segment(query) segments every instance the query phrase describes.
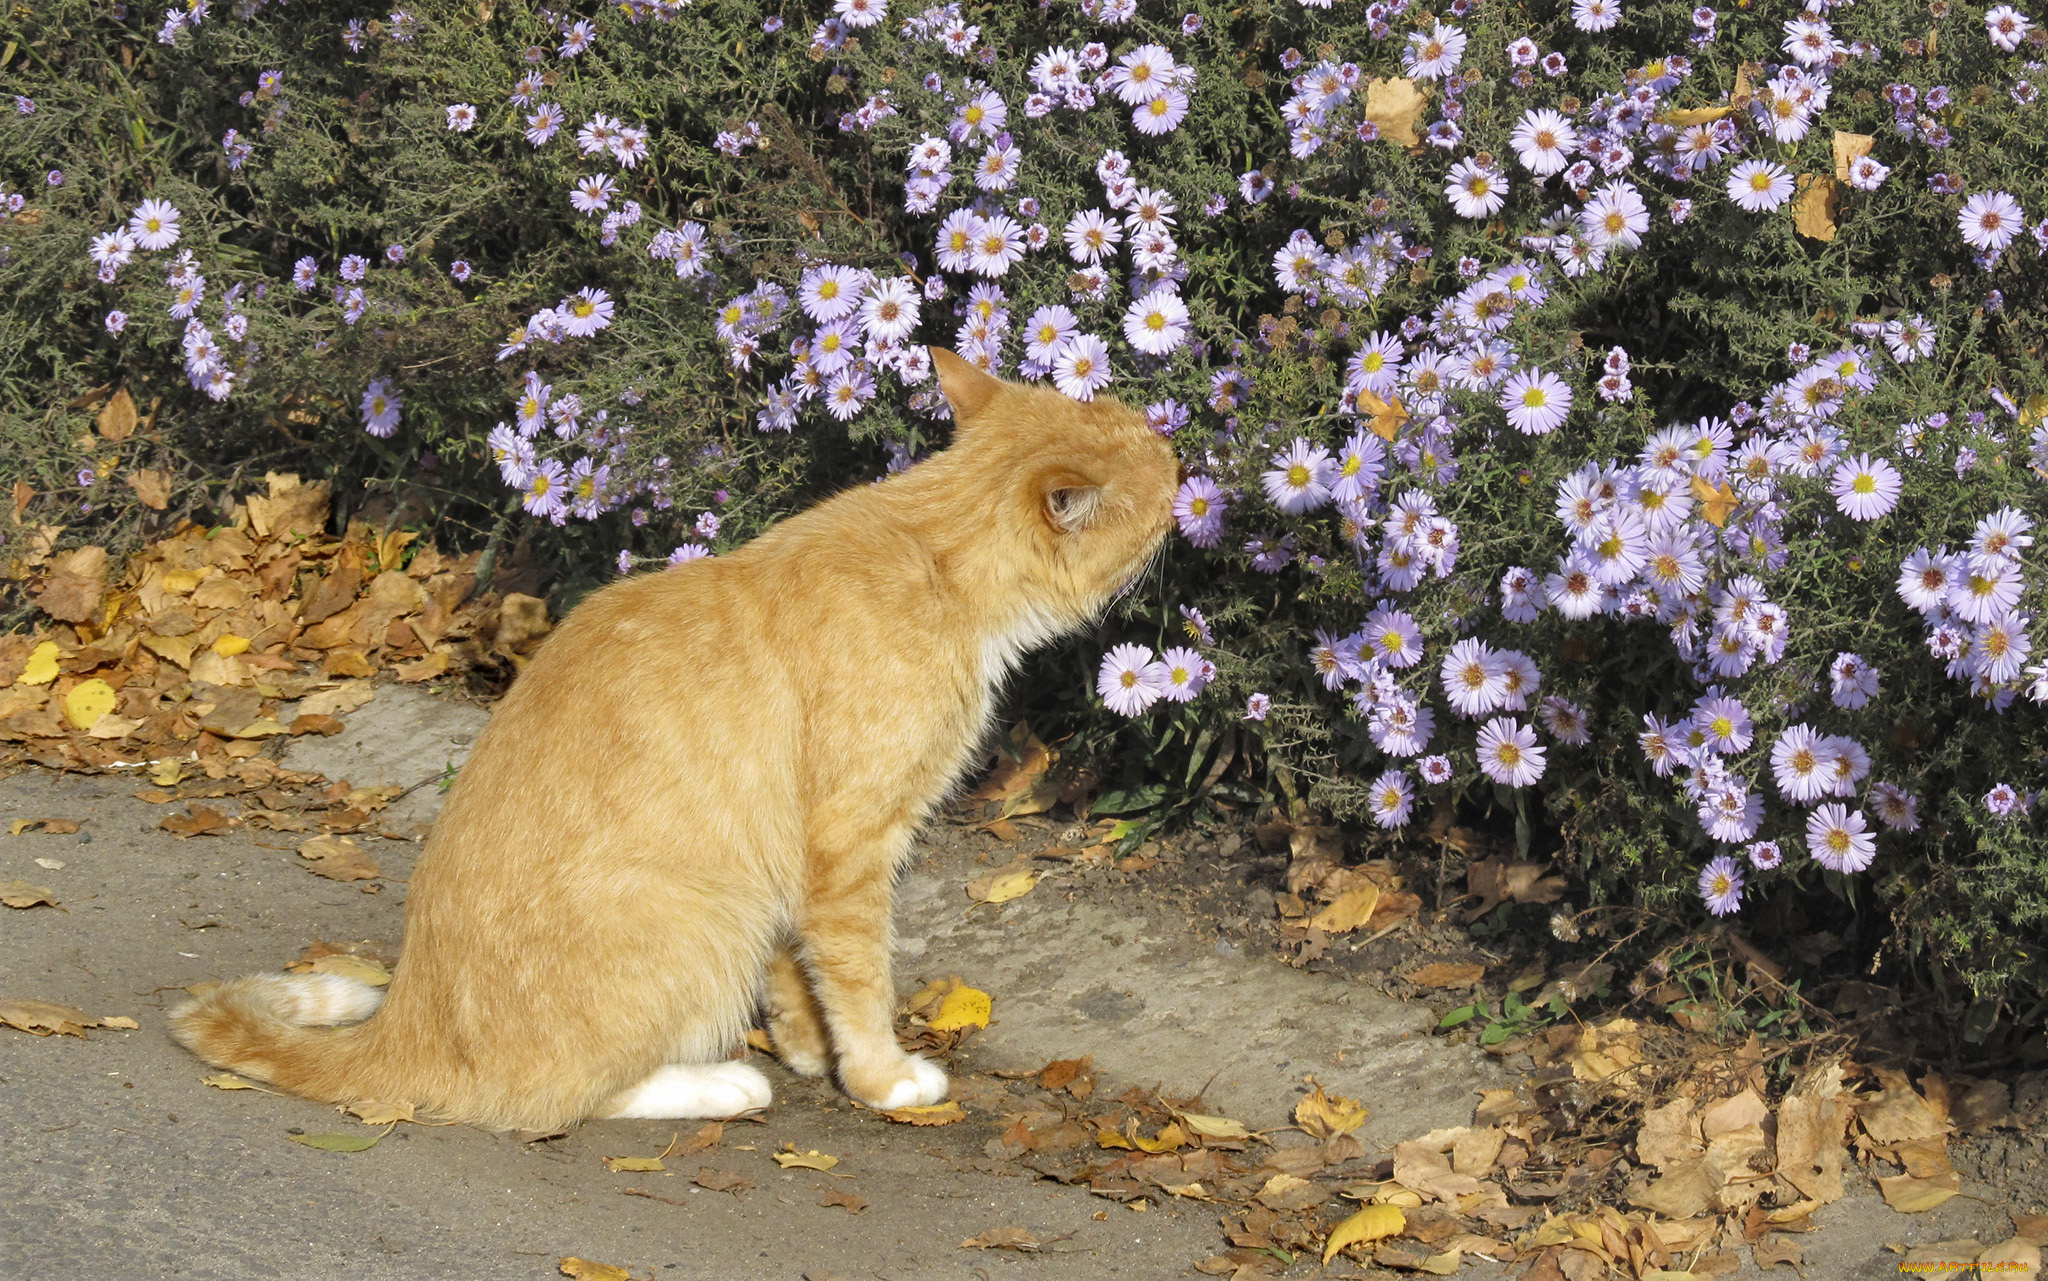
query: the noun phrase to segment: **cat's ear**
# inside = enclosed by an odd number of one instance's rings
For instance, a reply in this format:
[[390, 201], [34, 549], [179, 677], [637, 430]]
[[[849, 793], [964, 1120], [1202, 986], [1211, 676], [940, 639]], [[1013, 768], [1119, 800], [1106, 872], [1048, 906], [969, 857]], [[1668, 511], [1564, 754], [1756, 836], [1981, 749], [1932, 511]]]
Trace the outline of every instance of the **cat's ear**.
[[1047, 520], [1057, 530], [1067, 533], [1077, 532], [1094, 524], [1101, 510], [1103, 493], [1101, 487], [1074, 476], [1064, 476], [1049, 481], [1045, 490], [1044, 507]]
[[1002, 382], [976, 367], [949, 349], [932, 345], [927, 350], [937, 374], [941, 391], [953, 409], [956, 424], [961, 424], [976, 416], [991, 402], [1002, 386]]

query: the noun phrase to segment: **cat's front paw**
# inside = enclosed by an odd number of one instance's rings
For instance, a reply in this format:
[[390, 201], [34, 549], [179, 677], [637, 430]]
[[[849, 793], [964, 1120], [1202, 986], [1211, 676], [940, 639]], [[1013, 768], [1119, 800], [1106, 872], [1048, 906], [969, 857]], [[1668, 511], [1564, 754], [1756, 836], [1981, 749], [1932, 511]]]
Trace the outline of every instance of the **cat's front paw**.
[[895, 1071], [874, 1073], [861, 1083], [848, 1082], [849, 1091], [862, 1102], [879, 1110], [892, 1110], [906, 1107], [931, 1105], [944, 1100], [949, 1092], [950, 1082], [945, 1072], [935, 1064], [920, 1057], [906, 1055], [897, 1063]]

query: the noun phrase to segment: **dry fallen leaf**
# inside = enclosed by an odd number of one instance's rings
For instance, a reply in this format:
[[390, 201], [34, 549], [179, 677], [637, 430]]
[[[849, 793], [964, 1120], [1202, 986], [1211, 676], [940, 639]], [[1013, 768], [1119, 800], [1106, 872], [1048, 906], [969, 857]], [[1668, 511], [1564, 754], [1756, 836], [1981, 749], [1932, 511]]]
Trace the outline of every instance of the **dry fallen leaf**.
[[1798, 192], [1793, 205], [1794, 228], [1799, 234], [1822, 242], [1833, 241], [1838, 229], [1835, 217], [1839, 204], [1841, 185], [1833, 176], [1825, 174], [1799, 174], [1796, 180]]
[[1228, 1140], [1245, 1139], [1252, 1137], [1251, 1133], [1242, 1122], [1225, 1117], [1187, 1113], [1178, 1113], [1179, 1121], [1188, 1131], [1205, 1138]]
[[1330, 1195], [1329, 1190], [1310, 1180], [1287, 1174], [1277, 1174], [1270, 1177], [1266, 1183], [1255, 1195], [1256, 1201], [1270, 1209], [1283, 1212], [1309, 1209], [1322, 1204]]
[[1020, 869], [995, 873], [970, 880], [965, 887], [969, 896], [976, 904], [998, 904], [1016, 899], [1030, 892], [1038, 882], [1039, 874], [1033, 871]]
[[1400, 1234], [1406, 1227], [1405, 1213], [1398, 1207], [1382, 1204], [1366, 1206], [1340, 1223], [1331, 1232], [1322, 1255], [1325, 1265], [1345, 1246], [1357, 1243], [1366, 1243]]
[[1369, 1108], [1359, 1101], [1345, 1097], [1327, 1095], [1321, 1086], [1317, 1087], [1297, 1104], [1294, 1114], [1296, 1125], [1315, 1138], [1328, 1139], [1347, 1134], [1359, 1127], [1369, 1117]]
[[1002, 1249], [1023, 1252], [1037, 1252], [1041, 1247], [1041, 1242], [1032, 1234], [1021, 1227], [1011, 1226], [1000, 1226], [974, 1237], [962, 1241], [961, 1248], [982, 1249]]
[[186, 815], [169, 814], [160, 822], [160, 827], [182, 838], [228, 830], [234, 825], [234, 820], [228, 816], [207, 806], [194, 804]]
[[389, 1127], [399, 1122], [416, 1122], [415, 1107], [410, 1103], [361, 1102], [349, 1106], [344, 1110], [364, 1124], [372, 1126]]
[[158, 511], [166, 510], [171, 493], [172, 477], [167, 471], [149, 469], [139, 469], [126, 476], [126, 482], [135, 492], [139, 500], [148, 508]]
[[797, 1152], [792, 1145], [787, 1145], [784, 1150], [773, 1154], [773, 1158], [783, 1169], [800, 1168], [823, 1172], [831, 1170], [839, 1164], [839, 1158], [813, 1150], [806, 1152]]
[[2021, 1235], [2017, 1235], [1985, 1248], [1976, 1258], [1979, 1275], [1986, 1278], [2010, 1278], [2014, 1281], [2038, 1281], [2042, 1274], [2042, 1249], [2040, 1244]]
[[626, 1269], [600, 1262], [570, 1256], [559, 1259], [559, 1272], [575, 1281], [634, 1281], [631, 1273]]
[[666, 1166], [660, 1157], [621, 1157], [608, 1156], [603, 1159], [607, 1167], [611, 1172], [665, 1172]]
[[892, 1121], [918, 1126], [943, 1126], [966, 1119], [966, 1113], [957, 1101], [948, 1100], [939, 1104], [915, 1106], [881, 1111], [881, 1115]]
[[231, 1091], [249, 1089], [262, 1091], [262, 1087], [255, 1083], [232, 1073], [225, 1072], [201, 1078], [201, 1083], [212, 1088]]
[[100, 436], [107, 441], [117, 443], [127, 440], [133, 433], [139, 420], [137, 407], [130, 393], [124, 388], [113, 393], [99, 412], [96, 423]]
[[60, 648], [54, 641], [43, 641], [33, 650], [21, 676], [16, 679], [18, 684], [32, 686], [47, 684], [55, 679], [59, 670]]
[[299, 971], [342, 976], [373, 986], [385, 986], [391, 981], [391, 973], [383, 964], [373, 958], [343, 953], [335, 953], [318, 958]]
[[1871, 135], [1858, 134], [1835, 130], [1832, 137], [1832, 150], [1835, 169], [1834, 176], [1837, 181], [1847, 183], [1851, 178], [1851, 167], [1855, 161], [1869, 154], [1876, 139]]
[[85, 1029], [100, 1025], [102, 1021], [74, 1008], [27, 998], [0, 998], [0, 1024], [40, 1036], [55, 1034], [85, 1037]]
[[1455, 988], [1472, 986], [1483, 978], [1486, 968], [1483, 964], [1471, 963], [1434, 962], [1419, 969], [1406, 976], [1410, 982], [1422, 987], [1443, 988]]
[[1358, 928], [1371, 920], [1379, 904], [1382, 890], [1376, 885], [1369, 884], [1343, 892], [1308, 921], [1309, 927], [1330, 934], [1349, 932]]
[[751, 1189], [754, 1185], [753, 1180], [746, 1176], [710, 1167], [701, 1167], [691, 1182], [712, 1191], [738, 1194]]
[[1420, 141], [1415, 126], [1428, 101], [1427, 95], [1419, 89], [1414, 80], [1405, 78], [1384, 79], [1372, 78], [1367, 83], [1366, 118], [1377, 126], [1382, 137], [1405, 147], [1419, 147]]
[[381, 874], [376, 858], [357, 846], [349, 837], [321, 836], [308, 841], [299, 847], [298, 854], [312, 863], [309, 870], [328, 879], [344, 882], [376, 878]]
[[822, 1208], [844, 1208], [853, 1214], [860, 1214], [869, 1207], [867, 1199], [851, 1191], [836, 1189], [829, 1189], [822, 1194], [817, 1203]]
[[1903, 1174], [1877, 1180], [1884, 1199], [1893, 1209], [1906, 1213], [1918, 1213], [1934, 1209], [1960, 1193], [1960, 1176], [1953, 1172], [1931, 1179], [1923, 1179], [1910, 1174]]
[[937, 1031], [951, 1031], [973, 1027], [984, 1028], [988, 1026], [992, 1012], [992, 999], [988, 993], [969, 987], [961, 986], [947, 993], [928, 1026]]
[[27, 909], [40, 905], [59, 906], [59, 901], [54, 898], [54, 891], [19, 880], [0, 882], [0, 904], [16, 909]]
[[117, 694], [105, 680], [94, 678], [79, 683], [64, 695], [62, 701], [65, 717], [75, 728], [90, 731], [98, 721], [112, 711], [117, 702]]
[[1401, 427], [1412, 418], [1398, 396], [1384, 400], [1369, 389], [1360, 389], [1357, 394], [1361, 416], [1369, 416], [1371, 429], [1382, 439], [1392, 443], [1399, 434]]
[[370, 680], [358, 679], [344, 682], [334, 688], [316, 691], [300, 700], [297, 710], [299, 715], [326, 716], [338, 716], [353, 712], [375, 697], [375, 686]]

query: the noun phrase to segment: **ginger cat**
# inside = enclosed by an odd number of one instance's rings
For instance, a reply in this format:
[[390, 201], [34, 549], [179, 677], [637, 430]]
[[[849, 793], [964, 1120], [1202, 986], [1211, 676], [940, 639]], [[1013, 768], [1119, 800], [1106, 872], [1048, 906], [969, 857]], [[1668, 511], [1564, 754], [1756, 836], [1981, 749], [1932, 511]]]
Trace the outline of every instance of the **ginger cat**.
[[422, 1112], [493, 1128], [554, 1129], [586, 1118], [727, 1116], [769, 1104], [770, 1086], [758, 1069], [727, 1057], [761, 1008], [782, 1062], [805, 1076], [833, 1071], [853, 1098], [883, 1109], [938, 1102], [949, 1090], [943, 1070], [897, 1046], [891, 964], [893, 880], [917, 828], [977, 755], [1003, 679], [1025, 651], [1087, 622], [1142, 570], [1167, 532], [1177, 475], [1173, 451], [1136, 413], [1109, 399], [1080, 404], [1050, 389], [1001, 382], [936, 347], [931, 354], [957, 423], [953, 446], [883, 484], [858, 486], [784, 522], [733, 553], [627, 579], [590, 596], [546, 642], [498, 708], [454, 786], [411, 879], [402, 959], [386, 992], [339, 976], [267, 974], [235, 979], [173, 1011], [172, 1034], [206, 1061], [320, 1101], [413, 1103]]

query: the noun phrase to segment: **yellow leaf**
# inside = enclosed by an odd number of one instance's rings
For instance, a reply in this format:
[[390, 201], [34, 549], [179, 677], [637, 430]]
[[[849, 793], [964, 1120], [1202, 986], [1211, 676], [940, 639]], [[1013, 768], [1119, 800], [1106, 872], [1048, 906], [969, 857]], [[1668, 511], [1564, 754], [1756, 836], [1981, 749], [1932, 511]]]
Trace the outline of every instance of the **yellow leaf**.
[[941, 1126], [964, 1120], [967, 1115], [958, 1102], [950, 1100], [938, 1104], [914, 1106], [882, 1111], [881, 1115], [892, 1121], [919, 1126]]
[[257, 720], [232, 733], [231, 737], [239, 739], [252, 739], [287, 734], [291, 732], [273, 718], [266, 717]]
[[352, 979], [373, 986], [385, 986], [391, 981], [391, 974], [382, 964], [373, 959], [345, 953], [333, 953], [313, 961], [306, 972], [335, 975]]
[[1018, 898], [1030, 892], [1038, 882], [1038, 873], [1028, 870], [1013, 870], [970, 881], [966, 889], [977, 904], [998, 904]]
[[205, 577], [204, 570], [171, 570], [163, 573], [157, 583], [165, 593], [176, 595], [185, 595], [194, 591]]
[[1201, 1200], [1209, 1199], [1208, 1193], [1200, 1182], [1196, 1182], [1183, 1185], [1161, 1184], [1164, 1190], [1177, 1197]]
[[1188, 1131], [1177, 1122], [1162, 1127], [1156, 1136], [1150, 1138], [1136, 1134], [1133, 1123], [1132, 1143], [1139, 1150], [1154, 1154], [1174, 1151], [1187, 1145], [1189, 1141]]
[[1656, 117], [1659, 122], [1678, 128], [1683, 128], [1699, 124], [1710, 123], [1731, 113], [1733, 108], [1727, 105], [1720, 106], [1674, 109]]
[[45, 641], [38, 645], [32, 653], [22, 674], [16, 683], [32, 686], [46, 684], [54, 680], [58, 672], [59, 647], [55, 642]]
[[17, 819], [10, 822], [9, 831], [11, 836], [18, 836], [30, 828], [35, 826], [41, 820], [29, 819]]
[[1740, 501], [1725, 481], [1712, 487], [1696, 475], [1690, 480], [1690, 489], [1693, 496], [1701, 505], [1703, 516], [1716, 527], [1724, 527], [1727, 520]]
[[839, 1162], [839, 1158], [814, 1150], [804, 1153], [796, 1152], [793, 1147], [773, 1154], [776, 1161], [783, 1169], [802, 1168], [823, 1172], [832, 1170]]
[[1462, 1249], [1453, 1249], [1439, 1254], [1428, 1256], [1415, 1265], [1418, 1270], [1441, 1276], [1448, 1276], [1457, 1272], [1461, 1261]]
[[1103, 1128], [1096, 1133], [1096, 1141], [1099, 1147], [1106, 1149], [1135, 1150], [1137, 1145], [1117, 1129]]
[[394, 1104], [377, 1102], [366, 1102], [353, 1105], [344, 1110], [366, 1125], [381, 1127], [389, 1127], [400, 1121], [415, 1122], [414, 1105], [409, 1103]]
[[928, 1026], [937, 1031], [951, 1031], [972, 1027], [987, 1028], [992, 1012], [992, 999], [988, 993], [969, 987], [957, 987], [947, 994]]
[[183, 776], [182, 764], [173, 758], [152, 762], [149, 768], [149, 776], [152, 782], [160, 787], [169, 787], [178, 783]]
[[1427, 104], [1427, 95], [1419, 89], [1415, 81], [1407, 78], [1382, 79], [1372, 78], [1367, 82], [1366, 118], [1377, 126], [1382, 137], [1405, 147], [1419, 147], [1422, 143], [1415, 129], [1416, 122]]
[[78, 729], [89, 730], [104, 716], [112, 710], [117, 700], [116, 693], [106, 681], [95, 678], [81, 682], [63, 696], [63, 707], [67, 720]]
[[139, 1023], [134, 1019], [124, 1016], [104, 1018], [100, 1020], [101, 1026], [126, 1030], [134, 1030], [139, 1029]]
[[1377, 885], [1369, 884], [1344, 892], [1309, 920], [1309, 927], [1328, 933], [1342, 933], [1357, 929], [1371, 919], [1378, 905], [1381, 892]]
[[1297, 1125], [1312, 1136], [1325, 1139], [1340, 1136], [1358, 1128], [1369, 1115], [1368, 1107], [1356, 1100], [1339, 1096], [1328, 1096], [1319, 1085], [1313, 1092], [1298, 1103], [1294, 1114]]
[[562, 1258], [559, 1262], [559, 1269], [563, 1275], [577, 1281], [633, 1281], [631, 1273], [626, 1269], [603, 1263], [571, 1256]]
[[228, 633], [224, 633], [214, 641], [212, 648], [214, 652], [224, 657], [238, 655], [248, 650], [251, 645], [251, 639]]
[[1225, 1117], [1180, 1113], [1179, 1120], [1189, 1131], [1206, 1138], [1228, 1139], [1242, 1139], [1252, 1137], [1247, 1128], [1239, 1121]]
[[1391, 442], [1396, 438], [1401, 427], [1410, 419], [1410, 415], [1397, 396], [1389, 400], [1384, 400], [1370, 390], [1361, 389], [1358, 394], [1358, 404], [1361, 411], [1371, 416], [1371, 429], [1384, 440]]
[[201, 1078], [201, 1083], [213, 1088], [225, 1090], [261, 1089], [258, 1085], [232, 1073], [221, 1073]]
[[1795, 230], [1801, 235], [1823, 242], [1831, 241], [1836, 237], [1837, 225], [1834, 217], [1839, 201], [1840, 184], [1831, 176], [1823, 174], [1800, 174], [1797, 178], [1798, 193], [1793, 208]]
[[660, 1157], [605, 1157], [605, 1163], [611, 1172], [665, 1172], [665, 1166]]

